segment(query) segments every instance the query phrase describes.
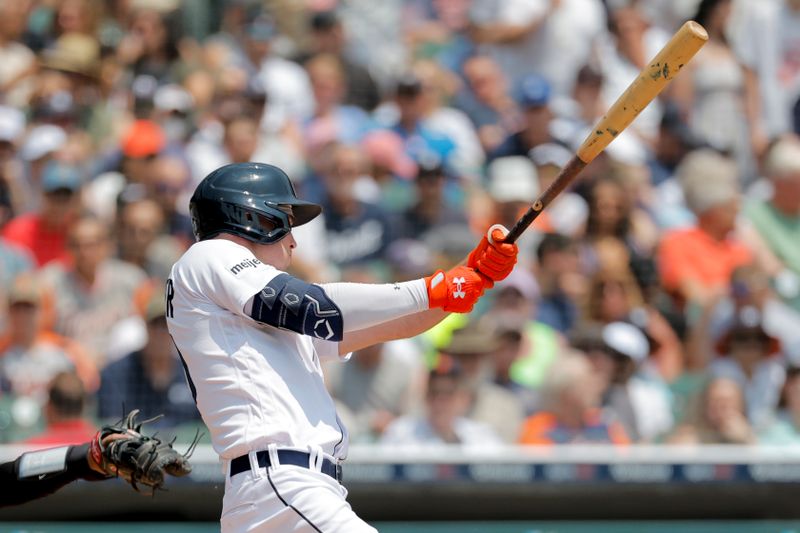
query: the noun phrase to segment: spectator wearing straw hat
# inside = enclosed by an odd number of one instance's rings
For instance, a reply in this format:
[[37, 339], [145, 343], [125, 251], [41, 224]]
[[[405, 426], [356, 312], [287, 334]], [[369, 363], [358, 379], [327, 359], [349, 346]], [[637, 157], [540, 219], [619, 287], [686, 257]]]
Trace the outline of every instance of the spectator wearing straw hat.
[[471, 401], [466, 413], [469, 419], [489, 425], [506, 443], [513, 443], [517, 440], [524, 413], [522, 403], [514, 393], [494, 383], [492, 354], [500, 347], [499, 337], [486, 323], [477, 322], [455, 330], [448, 344], [440, 349], [440, 353], [454, 359], [463, 370], [465, 383], [469, 391]]

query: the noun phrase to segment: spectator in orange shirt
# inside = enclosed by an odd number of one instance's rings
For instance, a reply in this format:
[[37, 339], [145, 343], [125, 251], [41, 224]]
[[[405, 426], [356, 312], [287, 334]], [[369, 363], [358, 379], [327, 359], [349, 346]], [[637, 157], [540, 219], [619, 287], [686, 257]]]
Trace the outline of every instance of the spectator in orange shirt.
[[4, 228], [2, 235], [5, 239], [30, 251], [36, 260], [37, 266], [41, 266], [54, 260], [63, 261], [67, 260], [66, 236], [80, 209], [80, 200], [81, 176], [77, 168], [52, 160], [43, 171], [41, 184], [43, 192], [42, 207], [39, 211], [14, 217]]
[[544, 410], [531, 416], [524, 422], [519, 442], [526, 445], [542, 445], [588, 443], [626, 445], [629, 440], [622, 426], [616, 422], [606, 420], [600, 408], [602, 388], [600, 376], [595, 373], [587, 358], [578, 353], [568, 353], [563, 355], [552, 366], [542, 394]]
[[49, 387], [49, 399], [45, 407], [45, 414], [47, 426], [44, 432], [25, 441], [27, 445], [55, 446], [81, 444], [93, 439], [97, 431], [96, 427], [83, 416], [86, 398], [86, 392], [80, 379], [76, 374], [68, 372], [61, 372], [54, 377]]
[[676, 297], [678, 303], [683, 304], [689, 301], [707, 302], [727, 289], [733, 269], [752, 261], [752, 252], [732, 235], [739, 210], [740, 196], [737, 177], [737, 169], [734, 162], [714, 151], [704, 149], [689, 153], [679, 167], [677, 173], [684, 192], [686, 204], [697, 217], [697, 224], [692, 228], [669, 231], [664, 237], [658, 251], [658, 260], [663, 286]]

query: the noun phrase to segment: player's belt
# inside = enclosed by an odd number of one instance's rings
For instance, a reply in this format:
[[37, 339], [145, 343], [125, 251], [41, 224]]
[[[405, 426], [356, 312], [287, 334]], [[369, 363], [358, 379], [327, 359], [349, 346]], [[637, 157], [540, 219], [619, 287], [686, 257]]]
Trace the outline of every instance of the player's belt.
[[[292, 465], [309, 468], [310, 453], [285, 449], [280, 449], [276, 451], [281, 465]], [[249, 455], [245, 454], [230, 461], [230, 477], [251, 470], [251, 466]], [[323, 459], [321, 472], [341, 482], [342, 476], [341, 465], [333, 462], [328, 459]], [[256, 455], [259, 467], [262, 468], [267, 468], [271, 466], [271, 462], [267, 451], [257, 451]]]

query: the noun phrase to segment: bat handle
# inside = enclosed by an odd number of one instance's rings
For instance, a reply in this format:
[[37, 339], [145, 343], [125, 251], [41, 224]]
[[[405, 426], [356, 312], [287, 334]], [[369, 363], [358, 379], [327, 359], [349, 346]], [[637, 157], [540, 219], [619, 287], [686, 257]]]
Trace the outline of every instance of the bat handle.
[[555, 179], [539, 197], [518, 220], [503, 240], [504, 243], [514, 243], [519, 237], [539, 215], [570, 183], [588, 164], [575, 155], [559, 173]]
[[513, 244], [538, 216], [541, 212], [542, 208], [538, 209], [533, 208], [538, 204], [535, 204], [528, 208], [523, 216], [519, 218], [509, 232], [504, 238], [502, 242], [505, 243]]

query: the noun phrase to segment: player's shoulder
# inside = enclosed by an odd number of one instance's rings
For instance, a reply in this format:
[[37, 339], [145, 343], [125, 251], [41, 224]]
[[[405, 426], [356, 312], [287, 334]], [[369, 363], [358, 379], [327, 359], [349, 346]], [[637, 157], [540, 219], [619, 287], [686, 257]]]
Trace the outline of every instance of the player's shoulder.
[[274, 268], [263, 263], [247, 248], [234, 242], [224, 239], [210, 239], [193, 244], [176, 263], [173, 268], [173, 273], [187, 273], [191, 272], [195, 274], [227, 271], [234, 275], [249, 269]]

